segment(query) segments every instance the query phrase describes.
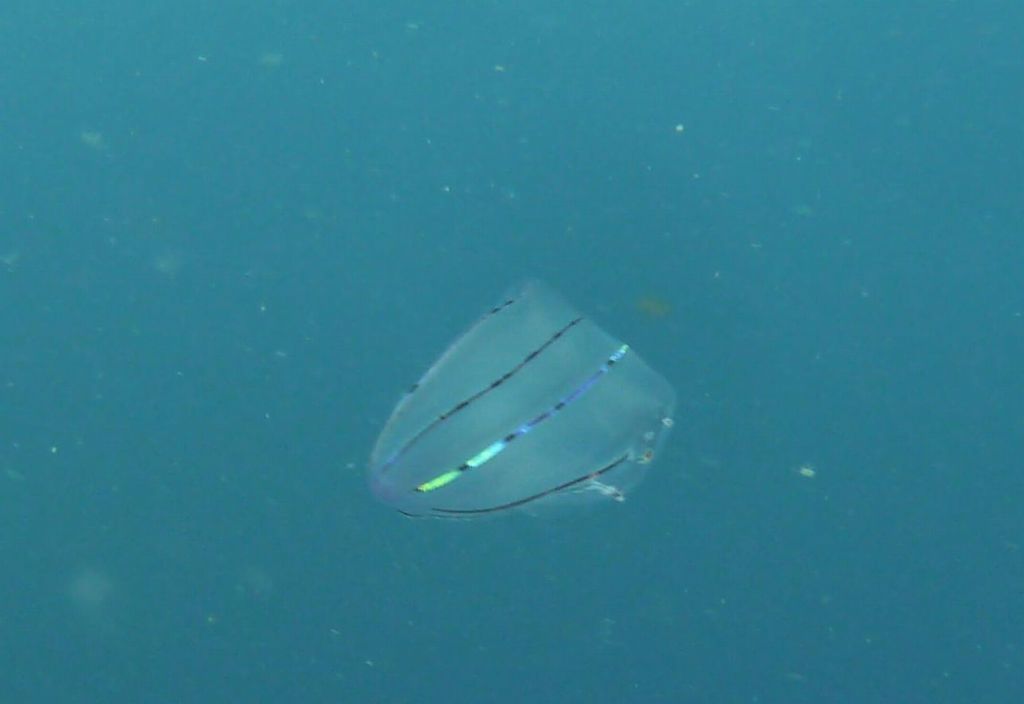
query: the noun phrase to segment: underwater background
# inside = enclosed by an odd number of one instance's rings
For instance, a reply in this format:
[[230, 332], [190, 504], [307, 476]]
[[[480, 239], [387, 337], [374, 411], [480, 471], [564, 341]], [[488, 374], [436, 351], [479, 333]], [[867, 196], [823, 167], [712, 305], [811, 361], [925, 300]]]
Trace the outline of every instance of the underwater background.
[[[1012, 702], [1024, 699], [1024, 7], [1010, 0], [853, 2], [717, 0], [393, 2], [7, 0], [0, 9], [0, 703], [342, 702], [879, 702]], [[455, 336], [520, 280], [540, 278], [642, 354], [676, 389], [675, 428], [646, 478], [624, 502], [548, 516], [471, 521], [411, 520], [376, 502], [367, 488], [368, 455], [395, 402]]]

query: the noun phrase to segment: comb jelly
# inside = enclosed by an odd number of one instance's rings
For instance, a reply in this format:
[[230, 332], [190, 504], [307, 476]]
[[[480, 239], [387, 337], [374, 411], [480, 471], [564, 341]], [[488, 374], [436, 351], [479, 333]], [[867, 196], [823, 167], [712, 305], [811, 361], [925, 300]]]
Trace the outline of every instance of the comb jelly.
[[459, 336], [398, 403], [379, 436], [371, 455], [370, 488], [378, 498], [406, 515], [465, 518], [564, 504], [622, 501], [653, 461], [671, 427], [675, 394], [669, 383], [643, 361], [631, 347], [610, 335], [544, 284], [531, 281], [519, 287]]

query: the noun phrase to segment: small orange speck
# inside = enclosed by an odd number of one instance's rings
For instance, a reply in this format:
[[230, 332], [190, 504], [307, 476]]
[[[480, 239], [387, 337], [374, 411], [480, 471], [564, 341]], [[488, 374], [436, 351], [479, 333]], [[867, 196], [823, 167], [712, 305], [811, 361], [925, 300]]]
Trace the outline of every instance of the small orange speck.
[[672, 307], [670, 303], [663, 299], [655, 296], [643, 296], [636, 301], [636, 308], [642, 313], [651, 318], [662, 318], [668, 315], [672, 312]]

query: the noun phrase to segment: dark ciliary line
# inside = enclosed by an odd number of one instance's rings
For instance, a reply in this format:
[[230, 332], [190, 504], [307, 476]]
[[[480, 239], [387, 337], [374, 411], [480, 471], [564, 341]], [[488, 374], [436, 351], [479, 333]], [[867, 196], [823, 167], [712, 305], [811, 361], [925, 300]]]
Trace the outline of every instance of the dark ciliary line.
[[456, 404], [453, 408], [439, 416], [423, 432], [425, 432], [435, 425], [446, 420], [483, 396], [497, 388], [516, 374], [548, 348], [571, 328], [583, 320], [582, 316], [578, 317], [556, 332], [538, 348], [532, 351], [510, 370], [484, 388]]
[[[546, 350], [571, 329], [583, 321], [584, 317], [577, 317], [552, 334], [543, 344], [531, 351], [519, 362], [509, 370], [483, 388], [457, 403], [449, 410], [441, 414], [418, 432], [393, 455], [384, 466], [384, 468], [393, 464], [424, 436], [438, 426], [482, 397], [498, 388]], [[499, 312], [513, 301], [509, 301], [504, 304], [493, 309], [492, 314]]]
[[557, 493], [584, 482], [594, 479], [610, 471], [629, 459], [629, 454], [624, 454], [602, 468], [530, 496], [500, 505], [477, 509], [448, 509], [435, 507], [430, 509], [435, 515], [452, 517], [493, 513], [520, 507], [526, 504]]
[[[470, 335], [485, 322], [519, 300], [515, 298], [509, 298], [493, 307], [483, 315], [451, 345], [449, 349], [457, 348], [460, 342]], [[411, 385], [407, 391], [406, 396], [410, 395], [417, 391], [423, 379], [421, 379]]]

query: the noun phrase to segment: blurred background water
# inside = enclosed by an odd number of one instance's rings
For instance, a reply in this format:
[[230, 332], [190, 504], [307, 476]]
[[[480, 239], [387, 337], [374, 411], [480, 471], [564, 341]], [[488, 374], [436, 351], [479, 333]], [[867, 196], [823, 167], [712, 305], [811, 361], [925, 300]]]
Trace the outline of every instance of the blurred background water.
[[[1024, 477], [1024, 285], [1024, 4], [1000, 0], [859, 2], [381, 2], [8, 0], [0, 12], [0, 702], [1013, 702], [1024, 696]], [[408, 520], [374, 502], [365, 487], [367, 453], [397, 397], [457, 333], [519, 279], [541, 277], [642, 353], [678, 390], [677, 428], [645, 482], [625, 503], [561, 517], [465, 523]]]

